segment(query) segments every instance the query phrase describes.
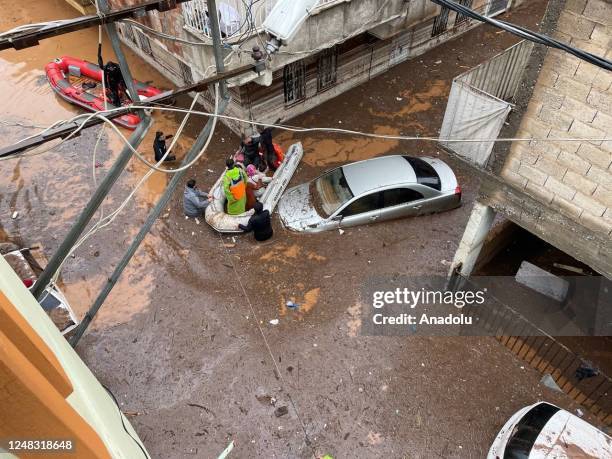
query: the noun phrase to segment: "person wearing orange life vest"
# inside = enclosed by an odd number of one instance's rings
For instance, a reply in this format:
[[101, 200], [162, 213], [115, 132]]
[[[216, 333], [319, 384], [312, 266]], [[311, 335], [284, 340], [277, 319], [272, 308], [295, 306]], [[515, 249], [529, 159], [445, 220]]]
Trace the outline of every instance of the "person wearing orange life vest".
[[225, 196], [227, 200], [227, 213], [230, 215], [238, 215], [245, 212], [246, 200], [246, 185], [247, 179], [245, 171], [241, 168], [236, 166], [233, 159], [229, 158], [226, 162], [227, 169], [223, 178], [223, 188]]

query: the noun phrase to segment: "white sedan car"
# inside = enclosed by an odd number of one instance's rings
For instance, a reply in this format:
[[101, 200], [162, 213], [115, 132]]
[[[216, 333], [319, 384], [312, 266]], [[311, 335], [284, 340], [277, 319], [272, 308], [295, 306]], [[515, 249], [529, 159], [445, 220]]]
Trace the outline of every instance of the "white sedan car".
[[461, 190], [452, 169], [441, 160], [427, 157], [415, 157], [395, 155], [374, 158], [341, 166], [327, 172], [312, 181], [292, 188], [283, 195], [278, 206], [280, 218], [284, 226], [292, 231], [316, 232], [332, 229], [355, 226], [380, 221], [444, 211], [458, 207], [461, 201]]
[[510, 418], [499, 433], [489, 451], [487, 459], [546, 459], [569, 458], [612, 458], [612, 438], [578, 417], [549, 403], [540, 402], [521, 409]]

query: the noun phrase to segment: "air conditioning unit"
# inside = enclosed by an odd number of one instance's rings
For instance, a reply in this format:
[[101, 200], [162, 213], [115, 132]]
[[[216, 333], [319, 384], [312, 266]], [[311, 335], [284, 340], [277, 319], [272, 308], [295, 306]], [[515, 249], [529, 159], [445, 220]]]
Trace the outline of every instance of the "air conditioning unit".
[[269, 35], [269, 39], [266, 44], [266, 50], [268, 54], [272, 54], [278, 51], [280, 47], [290, 41], [295, 35], [301, 26], [310, 15], [312, 10], [317, 6], [320, 0], [279, 0], [269, 14], [263, 24], [263, 28]]

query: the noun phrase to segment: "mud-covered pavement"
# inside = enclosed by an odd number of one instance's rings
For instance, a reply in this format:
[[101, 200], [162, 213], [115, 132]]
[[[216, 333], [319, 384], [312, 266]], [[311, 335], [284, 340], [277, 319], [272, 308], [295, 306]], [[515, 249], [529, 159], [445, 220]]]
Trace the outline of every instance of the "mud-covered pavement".
[[[390, 153], [440, 156], [454, 167], [463, 189], [464, 206], [451, 212], [335, 232], [307, 235], [288, 234], [275, 219], [275, 237], [269, 243], [255, 244], [250, 236], [220, 237], [204, 224], [182, 217], [182, 192], [177, 192], [162, 219], [156, 224], [77, 349], [100, 380], [112, 389], [153, 457], [215, 457], [234, 439], [236, 446], [231, 457], [310, 457], [328, 453], [337, 458], [376, 457], [483, 457], [501, 424], [518, 408], [543, 398], [571, 408], [570, 402], [539, 385], [539, 375], [520, 362], [492, 338], [387, 338], [360, 336], [359, 290], [370, 275], [445, 274], [466, 223], [478, 184], [465, 166], [438, 150], [435, 144], [373, 140], [339, 135], [301, 136], [278, 132], [277, 138], [285, 147], [297, 140], [304, 144], [306, 155], [292, 182], [298, 184], [341, 162]], [[323, 105], [290, 123], [307, 126], [337, 126], [378, 133], [437, 135], [453, 77], [516, 42], [514, 37], [483, 26]], [[99, 130], [93, 129], [50, 153], [0, 162], [0, 230], [29, 244], [40, 242], [49, 257], [94, 189], [93, 172], [99, 177], [110, 167], [122, 144], [106, 134], [94, 159], [92, 154]], [[46, 41], [33, 50], [0, 54], [5, 111], [0, 129], [4, 144], [35, 131], [22, 125], [44, 125], [79, 112], [55, 97], [42, 76], [45, 62], [64, 53], [95, 60], [97, 32], [92, 30]], [[70, 302], [80, 315], [84, 314], [168, 180], [157, 172], [115, 222], [83, 245], [66, 264], [62, 276]], [[224, 157], [235, 149], [238, 139], [225, 128], [219, 126], [208, 153], [190, 172], [205, 189], [221, 174]], [[62, 1], [40, 1], [41, 9], [0, 0], [2, 31], [19, 23], [75, 15]], [[103, 207], [107, 213], [116, 207], [147, 169], [134, 159]], [[511, 13], [510, 20], [534, 28], [546, 2], [536, 1]], [[128, 52], [134, 76], [165, 88], [170, 84]], [[173, 131], [178, 123], [171, 115], [157, 114], [154, 130]], [[203, 121], [190, 122], [190, 134], [181, 139], [180, 156]], [[289, 298], [301, 305], [297, 311], [288, 311], [284, 305]], [[152, 133], [140, 149], [151, 156]], [[274, 409], [287, 405], [289, 414], [276, 418]]]

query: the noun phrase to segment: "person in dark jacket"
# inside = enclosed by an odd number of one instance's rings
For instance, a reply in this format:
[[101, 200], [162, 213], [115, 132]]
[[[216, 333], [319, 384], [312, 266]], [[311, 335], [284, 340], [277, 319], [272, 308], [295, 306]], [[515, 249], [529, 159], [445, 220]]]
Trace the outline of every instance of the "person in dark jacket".
[[250, 218], [247, 225], [238, 224], [238, 228], [246, 232], [254, 231], [254, 238], [258, 241], [264, 241], [270, 239], [273, 235], [273, 229], [272, 229], [270, 213], [268, 210], [264, 210], [261, 202], [257, 201], [254, 206], [255, 213]]
[[251, 136], [245, 135], [241, 143], [241, 149], [244, 156], [244, 160], [243, 163], [245, 167], [253, 163], [257, 168], [260, 162], [259, 149], [259, 141]]
[[[272, 127], [266, 127], [260, 126], [259, 131], [260, 135], [259, 140], [259, 144], [261, 144], [264, 155], [265, 160], [269, 169], [272, 171], [276, 170], [275, 164], [276, 156], [274, 149], [272, 134]], [[274, 124], [278, 124], [281, 120], [279, 117]]]
[[184, 198], [183, 203], [185, 215], [191, 217], [198, 217], [202, 215], [209, 204], [211, 199], [207, 193], [197, 189], [195, 180], [192, 179], [187, 182], [184, 192]]
[[[164, 136], [163, 132], [157, 130], [153, 146], [155, 158], [155, 162], [159, 162], [167, 152], [166, 140], [172, 138], [174, 135], [168, 135]], [[175, 161], [176, 157], [174, 155], [170, 155], [165, 158], [164, 162], [171, 161]]]

